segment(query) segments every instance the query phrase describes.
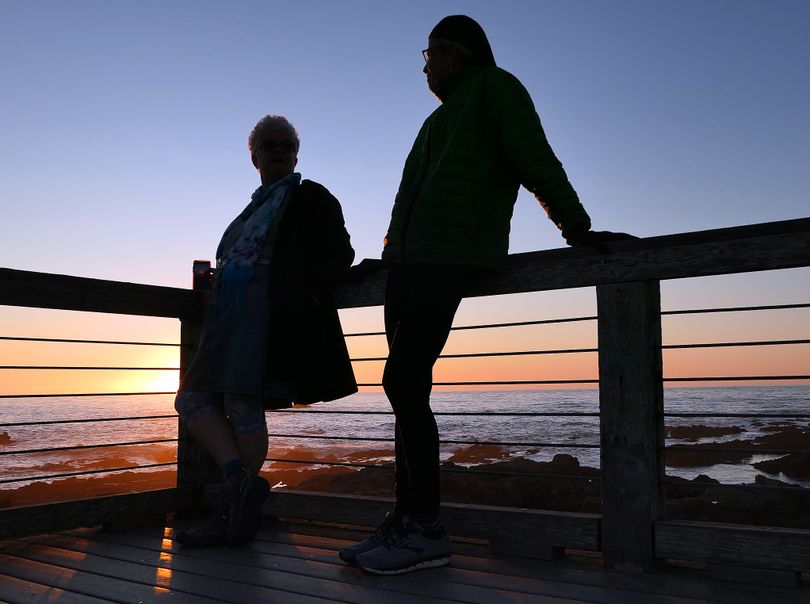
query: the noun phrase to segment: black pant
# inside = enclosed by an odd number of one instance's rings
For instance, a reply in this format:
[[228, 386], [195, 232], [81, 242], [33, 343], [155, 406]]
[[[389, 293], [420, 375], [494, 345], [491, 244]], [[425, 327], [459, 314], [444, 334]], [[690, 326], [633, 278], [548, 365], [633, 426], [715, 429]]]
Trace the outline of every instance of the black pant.
[[439, 439], [437, 427], [430, 404], [434, 365], [446, 341], [465, 286], [479, 271], [473, 268], [442, 265], [395, 266], [390, 271], [386, 286], [384, 314], [389, 351], [382, 382], [396, 418], [395, 429], [395, 512], [423, 519], [437, 518], [439, 514], [440, 493], [439, 476]]

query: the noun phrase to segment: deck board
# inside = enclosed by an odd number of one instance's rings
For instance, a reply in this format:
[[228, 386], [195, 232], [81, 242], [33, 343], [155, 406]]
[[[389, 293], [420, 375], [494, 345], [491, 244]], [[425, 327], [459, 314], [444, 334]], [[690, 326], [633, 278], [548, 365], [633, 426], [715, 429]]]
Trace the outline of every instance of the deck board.
[[17, 603], [38, 602], [57, 602], [61, 604], [109, 604], [111, 600], [97, 598], [90, 596], [67, 591], [47, 585], [21, 579], [0, 573], [0, 601]]
[[120, 532], [82, 529], [0, 542], [0, 599], [12, 602], [228, 602], [278, 601], [288, 603], [366, 602], [403, 604], [465, 602], [487, 604], [572, 604], [582, 602], [609, 604], [695, 604], [708, 601], [741, 604], [766, 602], [770, 604], [810, 602], [810, 585], [791, 588], [746, 585], [719, 581], [680, 568], [639, 574], [604, 570], [593, 557], [570, 557], [556, 562], [492, 555], [483, 543], [457, 542], [450, 567], [426, 570], [398, 577], [373, 577], [338, 560], [337, 549], [361, 537], [363, 533], [339, 527], [302, 524], [282, 524], [265, 527], [254, 543], [238, 548], [187, 549], [171, 541], [171, 529], [158, 526], [132, 529]]

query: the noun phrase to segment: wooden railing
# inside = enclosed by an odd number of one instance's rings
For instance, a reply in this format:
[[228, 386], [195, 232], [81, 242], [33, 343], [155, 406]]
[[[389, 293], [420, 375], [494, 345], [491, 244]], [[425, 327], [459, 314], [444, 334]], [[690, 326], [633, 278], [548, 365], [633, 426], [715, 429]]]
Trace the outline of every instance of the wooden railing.
[[[660, 558], [676, 558], [794, 572], [810, 570], [810, 530], [666, 520], [662, 516], [663, 443], [664, 433], [659, 280], [810, 266], [810, 218], [613, 243], [605, 255], [586, 248], [563, 249], [512, 255], [507, 272], [470, 284], [467, 297], [596, 286], [598, 316], [602, 514], [581, 514], [453, 504], [444, 504], [442, 512], [453, 534], [489, 539], [492, 549], [539, 556], [556, 556], [565, 548], [601, 551], [607, 566], [647, 570]], [[0, 269], [0, 305], [91, 311], [178, 318], [181, 322], [181, 370], [187, 367], [199, 335], [204, 294], [200, 278], [190, 290]], [[209, 459], [179, 427], [178, 488], [170, 490], [22, 508], [0, 510], [0, 536], [39, 532], [120, 518], [123, 510], [146, 514], [181, 508], [201, 499], [206, 485], [218, 475]], [[265, 510], [267, 514], [373, 526], [390, 505], [388, 499], [280, 491]], [[350, 278], [337, 291], [340, 308], [378, 306], [383, 302], [384, 271]], [[532, 547], [526, 545], [526, 534], [532, 535]]]

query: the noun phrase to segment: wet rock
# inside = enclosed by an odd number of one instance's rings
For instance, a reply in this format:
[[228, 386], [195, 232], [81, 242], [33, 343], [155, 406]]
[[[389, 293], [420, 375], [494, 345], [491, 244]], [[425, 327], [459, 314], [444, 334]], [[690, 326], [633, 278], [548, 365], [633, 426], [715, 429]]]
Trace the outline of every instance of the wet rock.
[[665, 427], [666, 437], [675, 439], [695, 441], [702, 438], [722, 436], [746, 432], [744, 428], [737, 426], [730, 426], [726, 427], [716, 426], [690, 425], [686, 426], [681, 426]]
[[727, 463], [742, 463], [751, 460], [753, 453], [748, 452], [726, 451], [716, 449], [751, 448], [753, 442], [745, 440], [734, 440], [729, 442], [717, 443], [699, 443], [691, 445], [683, 445], [688, 450], [671, 450], [666, 452], [666, 465], [674, 467], [708, 467], [716, 464]]
[[776, 459], [758, 462], [751, 464], [756, 468], [770, 474], [783, 474], [791, 478], [799, 480], [810, 480], [810, 454], [801, 453], [789, 454]]

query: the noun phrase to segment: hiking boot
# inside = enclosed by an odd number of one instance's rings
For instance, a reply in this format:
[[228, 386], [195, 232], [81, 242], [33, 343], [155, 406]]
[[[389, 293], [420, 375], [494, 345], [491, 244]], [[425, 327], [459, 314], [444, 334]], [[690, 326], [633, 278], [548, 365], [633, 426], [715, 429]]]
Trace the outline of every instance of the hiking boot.
[[339, 557], [345, 562], [352, 564], [357, 564], [357, 559], [358, 555], [372, 550], [383, 544], [391, 535], [402, 527], [402, 518], [393, 512], [388, 512], [385, 517], [384, 521], [368, 538], [353, 545], [343, 548], [339, 552]]
[[227, 531], [227, 541], [229, 545], [240, 545], [253, 539], [262, 526], [262, 506], [272, 493], [269, 483], [262, 477], [252, 475], [247, 468], [243, 468], [233, 474], [226, 480], [224, 488], [229, 500], [229, 525]]
[[230, 522], [228, 511], [228, 501], [224, 492], [220, 494], [218, 503], [200, 526], [176, 532], [174, 536], [174, 540], [186, 547], [208, 547], [222, 545], [228, 543], [228, 529]]
[[383, 575], [397, 575], [420, 569], [444, 566], [450, 562], [451, 556], [450, 539], [445, 529], [437, 522], [426, 528], [407, 516], [403, 521], [401, 530], [392, 533], [384, 543], [374, 549], [358, 555], [357, 563], [363, 571]]

